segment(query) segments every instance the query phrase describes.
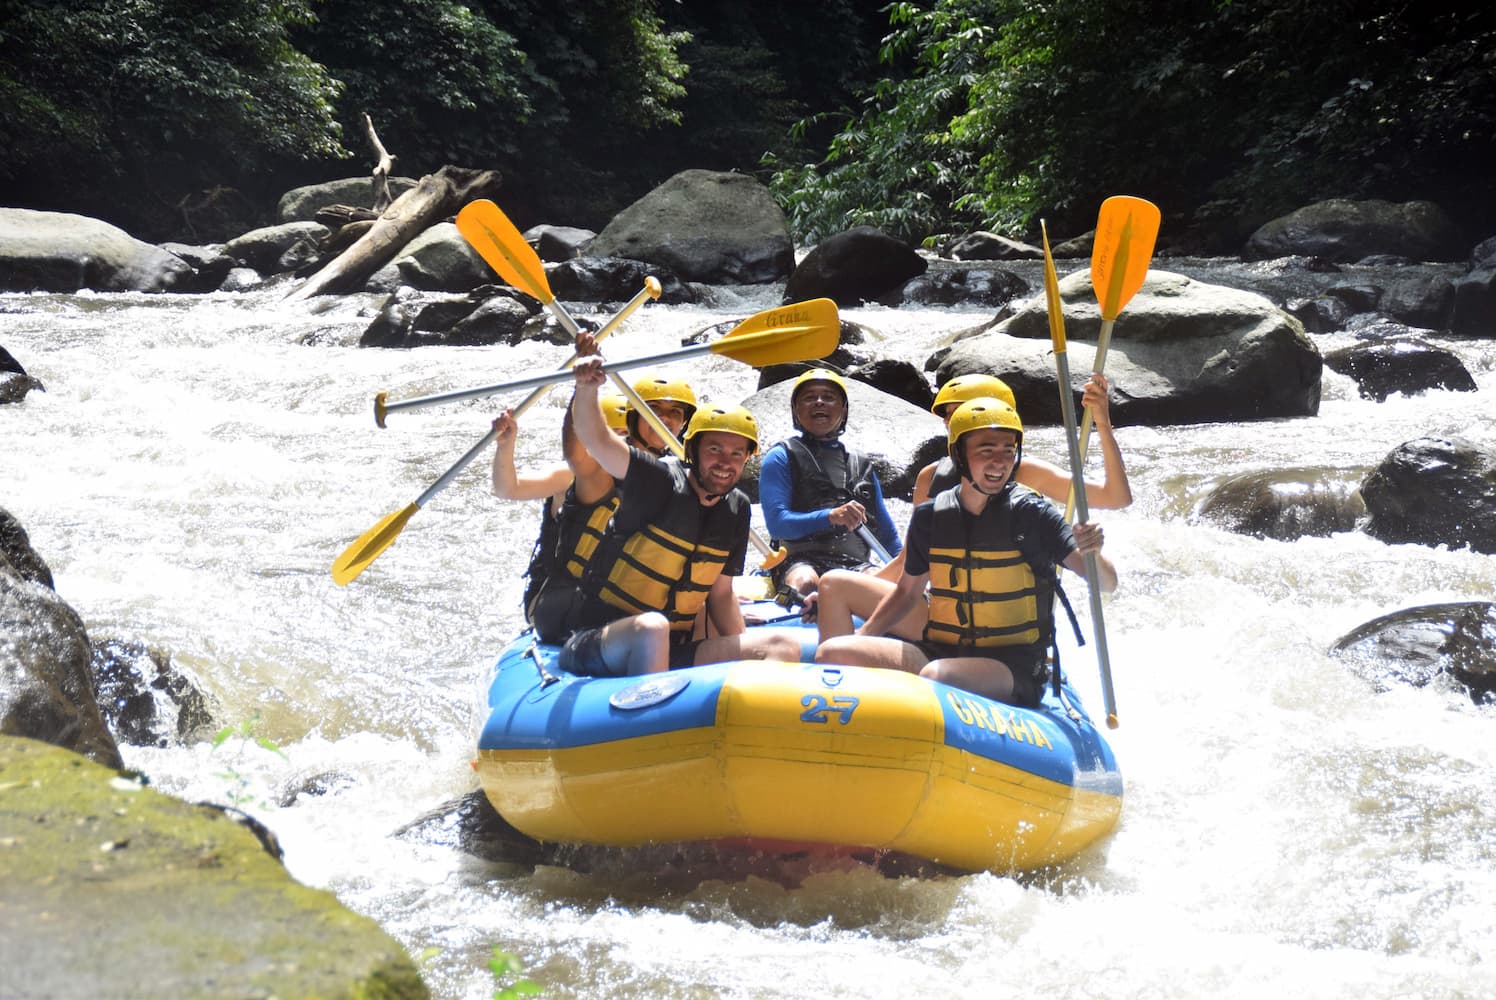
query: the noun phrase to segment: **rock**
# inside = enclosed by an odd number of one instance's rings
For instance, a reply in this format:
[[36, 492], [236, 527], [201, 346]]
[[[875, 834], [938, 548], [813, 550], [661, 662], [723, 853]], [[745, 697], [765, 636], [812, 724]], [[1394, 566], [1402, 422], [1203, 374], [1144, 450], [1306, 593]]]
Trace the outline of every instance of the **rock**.
[[1242, 252], [1243, 259], [1258, 260], [1295, 255], [1316, 256], [1338, 262], [1357, 262], [1374, 255], [1390, 254], [1420, 261], [1454, 261], [1465, 256], [1454, 225], [1440, 206], [1428, 201], [1396, 203], [1380, 200], [1333, 199], [1309, 205], [1263, 225], [1250, 237]]
[[1359, 492], [1359, 478], [1344, 470], [1317, 468], [1299, 468], [1248, 472], [1212, 483], [1205, 497], [1194, 505], [1189, 518], [1192, 523], [1209, 522], [1236, 533], [1288, 542], [1306, 536], [1323, 536], [1354, 530], [1366, 508]]
[[0, 563], [0, 621], [6, 624], [0, 632], [0, 733], [40, 740], [75, 751], [113, 768], [123, 764], [116, 744], [106, 726], [96, 702], [90, 669], [91, 645], [79, 615], [48, 586], [22, 576], [7, 557]]
[[192, 279], [181, 290], [205, 292], [217, 289], [228, 275], [236, 262], [223, 249], [221, 244], [198, 246], [179, 243], [163, 243], [160, 248], [183, 260], [192, 270]]
[[1369, 516], [1362, 530], [1387, 543], [1413, 543], [1454, 548], [1469, 546], [1473, 551], [1496, 554], [1496, 451], [1456, 437], [1424, 437], [1398, 446], [1364, 479], [1361, 489]]
[[1467, 337], [1496, 337], [1496, 266], [1486, 266], [1475, 270], [1453, 282], [1453, 303], [1450, 322], [1452, 332]]
[[682, 281], [680, 275], [663, 266], [621, 257], [586, 256], [575, 258], [546, 267], [547, 282], [557, 299], [572, 302], [628, 302], [643, 288], [647, 277], [653, 277], [660, 282], [662, 291], [658, 303], [668, 305], [698, 302], [700, 296], [692, 286]]
[[875, 301], [902, 288], [909, 280], [925, 273], [929, 263], [906, 243], [870, 226], [861, 226], [833, 235], [812, 249], [789, 276], [783, 299], [785, 303], [825, 297], [834, 300], [839, 306], [852, 307], [867, 301]]
[[955, 260], [1043, 260], [1043, 248], [1010, 239], [987, 231], [978, 231], [952, 240], [943, 250], [943, 255]]
[[54, 588], [53, 578], [49, 567], [41, 556], [31, 546], [28, 534], [18, 520], [5, 509], [0, 507], [0, 574], [9, 571], [24, 581], [35, 583], [49, 589]]
[[82, 215], [0, 207], [0, 291], [72, 293], [84, 289], [111, 292], [162, 292], [190, 284], [194, 272], [186, 262], [162, 249], [134, 238], [120, 228]]
[[701, 170], [687, 170], [677, 174], [618, 214], [589, 245], [588, 254], [599, 257], [623, 257], [663, 266], [686, 280], [712, 284], [753, 284], [783, 280], [793, 267], [793, 242], [783, 213], [766, 187], [749, 175]]
[[130, 745], [163, 747], [183, 744], [204, 735], [214, 724], [215, 704], [194, 672], [175, 662], [169, 654], [134, 641], [110, 638], [94, 642], [91, 663], [97, 701], [106, 724], [117, 741]]
[[45, 387], [40, 381], [29, 375], [10, 372], [0, 372], [0, 404], [10, 404], [23, 402], [27, 394], [33, 390], [45, 391]]
[[[374, 202], [374, 180], [371, 175], [339, 179], [292, 189], [281, 196], [278, 203], [276, 215], [278, 223], [314, 221], [319, 210], [335, 205], [372, 206]], [[418, 180], [407, 177], [390, 177], [389, 184], [391, 197], [396, 198], [417, 185]]]
[[581, 228], [549, 225], [540, 225], [527, 230], [523, 235], [526, 241], [535, 248], [541, 261], [562, 263], [582, 255], [597, 235], [593, 230]]
[[[1314, 415], [1318, 411], [1322, 362], [1318, 351], [1298, 322], [1261, 295], [1204, 283], [1168, 271], [1152, 270], [1115, 324], [1105, 367], [1112, 389], [1112, 415], [1115, 425], [1251, 420]], [[935, 369], [937, 386], [963, 373], [986, 372], [1005, 380], [1014, 391], [1024, 421], [1052, 425], [1062, 420], [1044, 295], [1034, 295], [991, 324], [961, 333], [957, 343], [927, 360], [926, 369]], [[1079, 269], [1058, 282], [1066, 318], [1068, 360], [1076, 402], [1092, 367], [1101, 320], [1088, 269]]]
[[[910, 500], [916, 475], [924, 466], [945, 453], [946, 439], [943, 422], [927, 410], [853, 379], [848, 382], [848, 426], [842, 440], [849, 446], [869, 454], [886, 496]], [[793, 380], [784, 380], [761, 390], [743, 401], [758, 422], [760, 434], [760, 455], [775, 443], [797, 433], [793, 427], [789, 401]], [[743, 475], [746, 485], [740, 483], [752, 499], [757, 500], [757, 455]]]
[[1029, 292], [1028, 284], [1023, 278], [1009, 271], [993, 269], [963, 269], [933, 268], [924, 274], [916, 277], [905, 283], [897, 297], [903, 303], [922, 306], [935, 305], [976, 305], [997, 309], [1008, 305], [1015, 297], [1025, 295]]
[[1441, 275], [1402, 278], [1392, 281], [1384, 291], [1379, 302], [1379, 309], [1395, 319], [1412, 325], [1432, 329], [1447, 329], [1453, 311], [1455, 296], [1455, 286], [1449, 278]]
[[294, 222], [254, 230], [227, 242], [223, 251], [241, 266], [252, 268], [262, 276], [296, 269], [294, 261], [302, 262], [320, 255], [319, 243], [330, 234], [326, 227], [314, 222]]
[[441, 222], [433, 225], [412, 239], [392, 262], [399, 271], [403, 283], [417, 289], [456, 292], [466, 292], [494, 281], [493, 271], [461, 234], [454, 223]]
[[405, 949], [370, 919], [344, 908], [331, 893], [298, 884], [250, 831], [215, 807], [191, 806], [65, 750], [9, 735], [0, 737], [0, 771], [6, 782], [0, 805], [0, 936], [5, 943], [7, 994], [67, 1000], [109, 996], [208, 997], [236, 996], [425, 998], [429, 995]]
[[1350, 660], [1357, 673], [1381, 691], [1396, 683], [1421, 688], [1444, 674], [1465, 686], [1477, 703], [1490, 701], [1496, 689], [1496, 604], [1485, 602], [1458, 602], [1409, 608], [1376, 618], [1345, 634], [1331, 646], [1331, 654]]
[[1324, 364], [1332, 370], [1354, 379], [1361, 397], [1381, 402], [1394, 393], [1413, 395], [1431, 389], [1475, 391], [1477, 387], [1470, 373], [1453, 353], [1415, 338], [1400, 338], [1372, 343], [1359, 344], [1324, 354]]

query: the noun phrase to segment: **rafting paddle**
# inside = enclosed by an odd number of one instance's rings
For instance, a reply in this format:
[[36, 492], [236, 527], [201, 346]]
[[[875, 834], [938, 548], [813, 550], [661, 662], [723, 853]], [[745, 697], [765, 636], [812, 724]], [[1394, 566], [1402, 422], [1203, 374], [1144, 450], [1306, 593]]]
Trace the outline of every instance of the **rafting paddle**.
[[[713, 353], [756, 365], [787, 363], [817, 359], [834, 351], [839, 340], [840, 324], [835, 302], [827, 298], [764, 310], [744, 320], [723, 337], [711, 343], [640, 358], [611, 362], [603, 367], [609, 372]], [[353, 542], [332, 564], [333, 581], [343, 586], [357, 577], [380, 554], [392, 544], [412, 516], [442, 489], [491, 443], [495, 435], [491, 430], [414, 502], [387, 516]], [[573, 358], [558, 371], [457, 394], [469, 398], [528, 388], [540, 389], [570, 379]], [[386, 404], [386, 412], [402, 404]], [[454, 394], [444, 394], [449, 401]]]
[[[491, 429], [488, 433], [463, 455], [411, 504], [387, 516], [349, 545], [332, 564], [331, 571], [335, 583], [343, 587], [354, 579], [394, 542], [410, 518], [449, 483], [494, 441], [498, 431]], [[647, 298], [658, 298], [661, 289], [658, 280], [646, 278], [645, 287], [595, 334], [598, 340], [606, 338]], [[516, 418], [541, 398], [550, 386], [542, 386], [535, 389], [513, 408]], [[376, 395], [375, 406], [376, 422], [382, 429], [387, 411], [401, 405], [387, 406], [385, 402], [386, 392]], [[575, 351], [558, 372], [562, 378], [567, 377], [578, 356]]]
[[[1160, 223], [1160, 211], [1155, 205], [1141, 198], [1120, 195], [1107, 198], [1101, 206], [1096, 227], [1090, 268], [1093, 288], [1098, 300], [1102, 318], [1092, 369], [1094, 375], [1102, 373], [1115, 321], [1123, 308], [1144, 283], [1151, 259]], [[1086, 408], [1081, 421], [1079, 435], [1079, 453], [1083, 463], [1087, 453], [1092, 421], [1091, 411]], [[1073, 480], [1066, 515], [1068, 521], [1074, 507], [1074, 493], [1085, 481], [1079, 478]]]
[[[1069, 454], [1072, 482], [1083, 484], [1083, 471], [1076, 425], [1075, 405], [1072, 397], [1063, 314], [1056, 273], [1045, 226], [1041, 219], [1045, 268], [1045, 289], [1048, 317], [1056, 363], [1058, 384]], [[1114, 697], [1102, 610], [1099, 571], [1094, 552], [1087, 552], [1084, 557], [1089, 596], [1108, 727], [1116, 729], [1119, 724]], [[1078, 522], [1089, 520], [1084, 488], [1073, 490]]]

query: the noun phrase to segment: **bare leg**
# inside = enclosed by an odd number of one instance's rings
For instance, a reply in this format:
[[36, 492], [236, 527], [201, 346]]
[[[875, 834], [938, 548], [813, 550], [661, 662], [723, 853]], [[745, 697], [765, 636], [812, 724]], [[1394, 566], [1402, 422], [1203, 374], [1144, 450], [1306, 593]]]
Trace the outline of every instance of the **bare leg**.
[[[822, 576], [818, 593], [816, 620], [821, 641], [852, 634], [854, 627], [853, 616], [867, 619], [884, 597], [894, 590], [893, 583], [875, 575], [847, 570], [832, 570]], [[920, 638], [928, 619], [928, 607], [922, 604], [897, 623], [892, 631], [893, 636], [912, 642]]]
[[810, 594], [817, 590], [819, 575], [813, 567], [804, 563], [793, 565], [786, 573], [784, 579], [785, 586], [803, 596]]
[[600, 654], [610, 670], [621, 676], [667, 671], [669, 667], [669, 623], [665, 616], [656, 612], [649, 612], [614, 621], [601, 630]]
[[753, 659], [773, 660], [792, 663], [801, 662], [801, 647], [800, 630], [766, 628], [733, 635], [719, 636], [703, 641], [696, 649], [694, 663], [700, 664]]
[[877, 636], [847, 635], [831, 639], [818, 646], [815, 662], [846, 665], [897, 669], [917, 674], [928, 661], [924, 653], [915, 645], [896, 638]]
[[922, 677], [956, 687], [1000, 701], [1010, 701], [1013, 693], [1014, 682], [1013, 675], [1007, 665], [996, 659], [981, 657], [952, 657], [930, 661], [919, 671]]

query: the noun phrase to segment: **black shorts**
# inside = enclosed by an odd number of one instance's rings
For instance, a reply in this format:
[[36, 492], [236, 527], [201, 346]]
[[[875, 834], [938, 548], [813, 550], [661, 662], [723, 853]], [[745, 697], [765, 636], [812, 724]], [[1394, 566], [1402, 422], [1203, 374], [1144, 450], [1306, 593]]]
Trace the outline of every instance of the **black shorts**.
[[1039, 706], [1048, 676], [1047, 656], [1042, 648], [1028, 646], [1017, 646], [1006, 649], [991, 648], [989, 652], [964, 649], [955, 645], [923, 640], [914, 643], [930, 660], [965, 657], [976, 657], [997, 661], [1007, 667], [1013, 679], [1013, 691], [1009, 701], [1021, 707], [1032, 708]]
[[[556, 662], [559, 668], [575, 675], [606, 677], [620, 676], [612, 665], [608, 664], [602, 656], [601, 627], [578, 629], [568, 636], [562, 646]], [[694, 665], [695, 655], [701, 640], [691, 640], [687, 632], [673, 632], [669, 649], [669, 668], [673, 670]]]

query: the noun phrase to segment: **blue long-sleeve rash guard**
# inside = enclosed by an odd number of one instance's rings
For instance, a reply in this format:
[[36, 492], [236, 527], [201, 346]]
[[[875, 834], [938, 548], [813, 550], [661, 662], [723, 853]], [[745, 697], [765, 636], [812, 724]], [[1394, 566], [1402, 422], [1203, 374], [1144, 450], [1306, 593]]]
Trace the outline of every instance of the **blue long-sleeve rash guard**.
[[[773, 447], [765, 454], [760, 466], [759, 495], [766, 525], [772, 537], [781, 540], [797, 539], [831, 528], [830, 510], [796, 511], [789, 507], [792, 490], [792, 474], [787, 448]], [[874, 473], [871, 477], [874, 493], [874, 509], [870, 522], [871, 531], [892, 557], [901, 552], [902, 544], [886, 506], [878, 476]], [[818, 447], [818, 443], [808, 442], [813, 447]]]

